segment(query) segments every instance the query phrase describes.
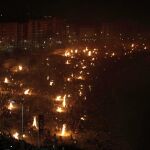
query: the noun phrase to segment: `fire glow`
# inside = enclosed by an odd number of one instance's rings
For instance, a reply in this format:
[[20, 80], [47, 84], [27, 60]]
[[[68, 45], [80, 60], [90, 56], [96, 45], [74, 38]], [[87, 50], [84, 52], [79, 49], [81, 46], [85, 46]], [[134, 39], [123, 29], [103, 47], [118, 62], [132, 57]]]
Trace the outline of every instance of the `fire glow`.
[[9, 83], [9, 81], [7, 77], [6, 78], [5, 76], [4, 83]]
[[24, 95], [31, 95], [31, 93], [30, 89], [28, 89], [24, 91]]
[[32, 128], [33, 127], [36, 129], [38, 129], [37, 117], [35, 115], [33, 118]]
[[58, 135], [63, 137], [67, 137], [71, 135], [69, 134], [71, 133], [67, 132], [67, 125], [65, 124], [63, 124], [61, 131]]
[[12, 102], [10, 102], [8, 106], [8, 109], [11, 110], [15, 109], [15, 108]]
[[14, 138], [18, 140], [19, 140], [19, 133], [17, 132], [16, 131], [13, 135]]

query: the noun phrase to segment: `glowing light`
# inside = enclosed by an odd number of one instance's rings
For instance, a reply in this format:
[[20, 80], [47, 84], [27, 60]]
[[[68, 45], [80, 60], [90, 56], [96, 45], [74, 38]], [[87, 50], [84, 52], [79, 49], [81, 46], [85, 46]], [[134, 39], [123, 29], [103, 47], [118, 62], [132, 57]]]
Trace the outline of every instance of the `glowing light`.
[[66, 65], [70, 64], [70, 62], [68, 59], [65, 64], [68, 64]]
[[67, 81], [70, 82], [71, 80], [71, 78], [67, 78]]
[[[60, 96], [56, 96], [55, 100], [57, 101], [61, 101], [62, 102], [62, 106], [65, 107], [66, 107], [66, 99], [67, 95], [64, 95], [63, 97], [59, 95]], [[57, 110], [60, 110], [60, 107], [58, 107], [59, 109]]]
[[5, 76], [4, 83], [9, 83], [9, 81], [7, 77], [6, 78]]
[[80, 71], [80, 74], [83, 74], [83, 71]]
[[78, 76], [77, 79], [79, 80], [83, 80], [85, 79], [81, 76]]
[[80, 119], [84, 121], [86, 120], [87, 116], [85, 115], [83, 115]]
[[76, 48], [75, 53], [78, 53], [78, 50]]
[[66, 137], [70, 136], [70, 134], [71, 133], [67, 132], [67, 125], [65, 124], [63, 124], [61, 131], [59, 134], [59, 136]]
[[66, 107], [66, 94], [63, 98], [63, 105], [62, 103], [63, 107]]
[[134, 48], [135, 46], [134, 42], [132, 45], [131, 43], [131, 47]]
[[8, 106], [9, 111], [10, 110], [13, 110], [15, 108], [12, 102], [10, 102]]
[[84, 66], [83, 65], [82, 69], [86, 69], [88, 67]]
[[19, 140], [19, 133], [17, 132], [13, 134], [13, 137], [18, 140]]
[[19, 71], [22, 71], [23, 69], [23, 68], [20, 64], [18, 67]]
[[52, 79], [49, 84], [51, 86], [55, 85], [54, 84], [54, 81]]
[[49, 80], [50, 78], [48, 75], [46, 79]]
[[84, 53], [87, 51], [84, 49], [83, 52]]
[[85, 95], [84, 100], [86, 100], [87, 99]]
[[86, 119], [83, 117], [79, 118], [84, 121]]
[[111, 55], [111, 57], [115, 56], [115, 55], [114, 51]]
[[24, 94], [27, 95], [31, 95], [31, 93], [30, 89], [28, 89], [24, 91]]
[[71, 77], [74, 77], [74, 74], [72, 72]]
[[24, 134], [21, 136], [24, 138], [28, 137]]
[[65, 111], [60, 107], [57, 107], [56, 112], [61, 113]]
[[67, 137], [70, 136], [71, 132], [68, 132], [67, 129], [67, 125], [65, 124], [63, 124], [61, 131], [58, 135], [63, 137]]
[[77, 64], [74, 66], [78, 67], [80, 65]]
[[81, 95], [83, 94], [81, 90], [79, 90], [79, 96], [83, 96]]
[[54, 99], [57, 101], [62, 101], [62, 97], [60, 96], [58, 96]]
[[80, 87], [83, 88], [83, 85], [81, 83]]
[[96, 56], [98, 53], [99, 52], [95, 52]]
[[88, 51], [88, 47], [87, 46], [85, 50]]
[[63, 124], [61, 135], [64, 136], [66, 131], [66, 124]]
[[68, 96], [68, 98], [72, 96], [69, 94], [68, 94], [67, 98]]
[[88, 53], [88, 56], [91, 56], [92, 54], [92, 52], [90, 50]]
[[94, 59], [96, 58], [92, 58], [92, 61], [96, 60]]
[[36, 128], [37, 130], [38, 128], [37, 121], [37, 117], [35, 116], [34, 115], [33, 120], [32, 127]]
[[69, 57], [71, 55], [69, 51], [66, 51], [65, 54], [66, 57]]
[[71, 53], [73, 53], [73, 50], [71, 50]]
[[84, 50], [83, 48], [83, 53], [86, 53], [88, 50], [87, 46]]

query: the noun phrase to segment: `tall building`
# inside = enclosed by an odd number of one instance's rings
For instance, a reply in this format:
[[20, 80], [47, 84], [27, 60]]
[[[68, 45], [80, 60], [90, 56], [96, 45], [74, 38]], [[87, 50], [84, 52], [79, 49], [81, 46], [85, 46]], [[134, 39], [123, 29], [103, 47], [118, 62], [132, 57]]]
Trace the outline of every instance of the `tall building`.
[[29, 20], [28, 25], [28, 32], [27, 30], [28, 34], [27, 32], [28, 36], [28, 40], [39, 41], [43, 39], [46, 39], [47, 37], [50, 33], [50, 32], [52, 25], [51, 20], [47, 19], [49, 20], [43, 19], [39, 19], [41, 20]]
[[17, 23], [13, 22], [14, 23], [1, 23], [0, 26], [0, 50], [7, 49], [9, 49], [15, 46], [16, 46], [17, 42], [16, 44], [17, 38]]
[[62, 43], [64, 39], [65, 33], [65, 21], [61, 19], [57, 18], [47, 17], [43, 17], [45, 18], [39, 19], [29, 20], [25, 22], [20, 22], [8, 23], [10, 22], [4, 23], [0, 23], [0, 47], [2, 47], [5, 49], [7, 48], [5, 47], [11, 44], [13, 48], [14, 47], [24, 48], [27, 49], [27, 47], [46, 48], [46, 43], [48, 46], [49, 42], [51, 45], [54, 44], [58, 45]]
[[71, 45], [77, 44], [78, 42], [78, 32], [77, 27], [73, 24], [67, 24], [65, 28], [65, 43]]
[[93, 26], [82, 26], [81, 28], [80, 26], [79, 33], [79, 37], [81, 42], [84, 43], [95, 43], [97, 39], [98, 32], [97, 31], [97, 27]]
[[7, 39], [16, 40], [17, 36], [17, 23], [13, 22], [15, 23], [1, 23], [0, 26], [0, 37], [4, 39]]

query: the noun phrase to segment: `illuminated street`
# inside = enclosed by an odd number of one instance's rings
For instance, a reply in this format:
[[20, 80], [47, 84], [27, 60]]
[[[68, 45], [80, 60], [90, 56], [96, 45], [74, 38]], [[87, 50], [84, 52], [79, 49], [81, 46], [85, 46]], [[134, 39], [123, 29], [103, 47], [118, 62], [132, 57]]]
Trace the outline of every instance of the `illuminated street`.
[[[45, 53], [39, 60], [38, 56], [33, 59], [37, 59], [34, 64], [27, 65], [32, 58], [28, 56], [28, 60], [24, 59], [23, 62], [15, 62], [15, 66], [11, 66], [8, 59], [5, 63], [10, 67], [6, 68], [4, 63], [3, 72], [1, 76], [2, 81], [1, 82], [1, 115], [6, 118], [2, 121], [2, 125], [1, 127], [3, 131], [9, 131], [16, 139], [22, 138], [22, 135], [25, 134], [25, 140], [29, 141], [35, 144], [37, 139], [35, 133], [38, 132], [38, 116], [42, 115], [44, 119], [43, 128], [45, 130], [50, 130], [52, 134], [56, 134], [69, 139], [71, 135], [75, 138], [79, 137], [76, 133], [79, 129], [80, 124], [82, 124], [82, 121], [86, 121], [86, 116], [87, 118], [85, 103], [87, 99], [85, 94], [92, 90], [92, 80], [94, 80], [91, 75], [92, 69], [96, 64], [96, 60], [98, 59], [98, 49], [92, 49], [90, 50], [86, 47], [85, 49], [77, 50], [70, 49], [64, 50], [64, 54], [60, 55], [52, 54], [45, 56]], [[22, 116], [23, 114], [23, 133], [21, 132], [22, 120]], [[66, 65], [66, 61], [69, 61], [70, 63]], [[22, 106], [24, 110], [22, 114]], [[11, 128], [9, 127], [11, 121]]]
[[[1, 74], [1, 130], [4, 132], [10, 132], [12, 137], [16, 139], [23, 139], [29, 143], [37, 145], [39, 140], [42, 144], [49, 130], [52, 135], [56, 134], [58, 137], [62, 137], [65, 142], [71, 142], [72, 138], [81, 141], [81, 146], [83, 143], [83, 136], [92, 136], [94, 131], [89, 128], [91, 121], [96, 118], [90, 118], [93, 116], [88, 112], [90, 104], [90, 102], [93, 109], [91, 96], [92, 94], [94, 84], [99, 77], [99, 75], [95, 76], [98, 68], [105, 72], [107, 67], [111, 67], [104, 62], [118, 63], [122, 59], [134, 58], [137, 54], [136, 53], [149, 53], [148, 49], [142, 52], [138, 52], [138, 50], [131, 45], [131, 51], [130, 49], [121, 54], [117, 54], [117, 52], [110, 52], [105, 53], [97, 48], [88, 48], [88, 47], [76, 49], [63, 49], [60, 54], [57, 50], [51, 53], [43, 52], [40, 58], [38, 53], [35, 55], [27, 55], [20, 60], [22, 61], [18, 61], [14, 58], [6, 60], [2, 63]], [[40, 115], [43, 120], [38, 119]], [[40, 130], [40, 137], [37, 136]], [[88, 135], [89, 132], [92, 135]]]

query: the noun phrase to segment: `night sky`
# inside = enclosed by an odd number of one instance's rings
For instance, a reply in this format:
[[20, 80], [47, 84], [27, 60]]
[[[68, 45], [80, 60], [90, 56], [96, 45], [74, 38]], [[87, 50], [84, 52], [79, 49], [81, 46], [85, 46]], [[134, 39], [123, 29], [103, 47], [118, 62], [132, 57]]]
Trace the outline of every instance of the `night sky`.
[[4, 1], [0, 1], [0, 12], [3, 16], [3, 18], [21, 18], [26, 16], [37, 17], [46, 15], [50, 15], [60, 17], [64, 17], [71, 20], [101, 20], [99, 21], [108, 20], [112, 21], [117, 20], [130, 20], [147, 23], [150, 23], [150, 19], [149, 15], [150, 13], [149, 6], [146, 2], [141, 0], [140, 2], [136, 0], [116, 0], [112, 1], [104, 0], [2, 0]]

